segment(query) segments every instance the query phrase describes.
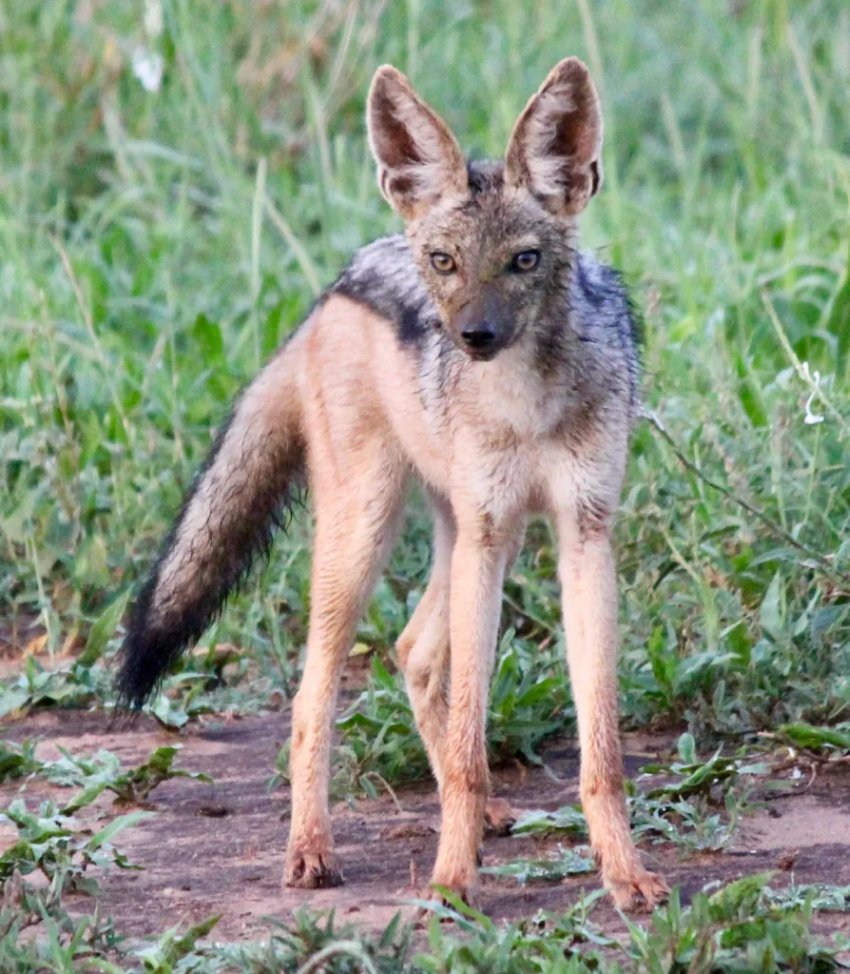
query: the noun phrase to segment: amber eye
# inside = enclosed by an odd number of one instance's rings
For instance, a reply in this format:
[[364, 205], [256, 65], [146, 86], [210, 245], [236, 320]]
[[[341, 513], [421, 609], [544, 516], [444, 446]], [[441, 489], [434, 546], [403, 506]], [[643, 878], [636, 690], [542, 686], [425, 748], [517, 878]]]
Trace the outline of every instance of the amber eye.
[[541, 254], [539, 250], [532, 249], [519, 252], [514, 255], [511, 262], [511, 270], [522, 273], [534, 270], [539, 264]]
[[445, 275], [453, 273], [456, 269], [456, 262], [449, 254], [442, 252], [432, 252], [430, 256], [430, 260], [433, 267], [438, 273]]

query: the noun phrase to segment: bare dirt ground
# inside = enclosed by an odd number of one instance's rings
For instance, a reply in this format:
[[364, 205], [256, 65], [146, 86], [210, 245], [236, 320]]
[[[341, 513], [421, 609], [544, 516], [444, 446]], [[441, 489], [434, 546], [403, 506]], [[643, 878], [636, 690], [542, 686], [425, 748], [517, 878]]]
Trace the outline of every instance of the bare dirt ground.
[[[436, 849], [439, 814], [435, 793], [428, 786], [402, 790], [393, 798], [338, 804], [332, 812], [338, 851], [343, 861], [346, 883], [342, 888], [309, 892], [280, 887], [289, 809], [289, 789], [267, 790], [278, 747], [288, 736], [288, 717], [281, 715], [198, 723], [178, 736], [143, 718], [132, 727], [116, 727], [104, 714], [42, 710], [0, 730], [8, 739], [41, 738], [38, 754], [43, 759], [58, 756], [57, 746], [85, 755], [104, 747], [120, 756], [126, 766], [143, 762], [154, 747], [179, 742], [184, 746], [177, 763], [186, 770], [207, 772], [214, 780], [213, 785], [182, 779], [165, 782], [150, 795], [155, 815], [116, 836], [116, 845], [144, 871], [105, 870], [98, 873], [103, 912], [113, 916], [117, 930], [135, 937], [157, 934], [176, 923], [191, 924], [218, 912], [223, 916], [214, 933], [216, 941], [262, 938], [267, 916], [287, 921], [298, 908], [335, 909], [338, 918], [380, 928], [399, 910], [412, 914], [414, 908], [404, 903], [426, 884]], [[681, 859], [679, 849], [669, 844], [644, 846], [644, 858], [680, 888], [685, 901], [712, 880], [726, 882], [754, 872], [778, 870], [773, 886], [821, 882], [850, 884], [850, 773], [831, 773], [802, 792], [773, 800], [743, 820], [730, 849]], [[519, 809], [552, 809], [577, 800], [578, 754], [570, 742], [559, 742], [545, 749], [546, 771], [512, 766], [494, 772], [495, 791]], [[595, 875], [520, 887], [513, 879], [483, 877], [480, 907], [493, 918], [531, 916], [539, 909], [558, 911], [599, 885]], [[538, 858], [561, 839], [489, 838], [482, 849], [486, 865], [522, 858]], [[669, 756], [670, 740], [633, 735], [625, 740], [630, 774], [649, 761]], [[624, 925], [614, 909], [603, 900], [592, 916], [609, 934], [621, 933]], [[825, 913], [816, 922], [820, 933], [850, 928], [847, 916]], [[32, 780], [25, 790], [31, 800], [51, 793], [60, 800], [69, 793]], [[103, 796], [86, 815], [108, 817], [125, 811]], [[21, 785], [11, 781], [0, 788], [0, 799], [8, 803]], [[0, 826], [0, 849], [13, 837], [8, 828]], [[91, 900], [79, 897], [80, 911], [91, 912]]]

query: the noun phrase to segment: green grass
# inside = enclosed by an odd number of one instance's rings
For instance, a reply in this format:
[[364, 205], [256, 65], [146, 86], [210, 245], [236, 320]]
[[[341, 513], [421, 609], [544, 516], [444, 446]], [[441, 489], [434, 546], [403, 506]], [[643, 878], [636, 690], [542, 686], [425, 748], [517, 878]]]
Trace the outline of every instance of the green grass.
[[[660, 974], [677, 971], [699, 974], [773, 974], [777, 972], [828, 974], [845, 968], [839, 957], [848, 944], [839, 938], [832, 945], [817, 941], [808, 931], [814, 907], [846, 911], [850, 902], [850, 889], [797, 888], [780, 897], [769, 887], [769, 875], [763, 874], [736, 881], [710, 895], [698, 893], [689, 907], [683, 908], [675, 891], [668, 905], [656, 911], [649, 926], [628, 923], [627, 935], [618, 940], [605, 935], [590, 917], [599, 894], [591, 894], [561, 916], [539, 914], [528, 921], [499, 925], [466, 907], [439, 907], [428, 924], [425, 938], [409, 925], [396, 916], [383, 931], [365, 935], [351, 924], [340, 924], [333, 914], [298, 913], [288, 925], [269, 918], [269, 937], [251, 944], [197, 943], [214, 929], [219, 918], [215, 915], [187, 929], [173, 926], [148, 947], [134, 948], [95, 915], [76, 920], [44, 918], [51, 937], [35, 945], [18, 939], [19, 926], [0, 931], [0, 958], [9, 972], [95, 970], [118, 973], [143, 970], [152, 974], [176, 974], [195, 971], [261, 974], [325, 972], [329, 974], [475, 974], [482, 971], [494, 974], [623, 974], [624, 970]], [[454, 927], [446, 927], [440, 919], [453, 919]], [[612, 959], [616, 950], [624, 961]]]
[[[850, 14], [842, 0], [711, 0], [704, 2], [541, 0], [533, 10], [516, 3], [335, 3], [173, 0], [145, 5], [163, 13], [160, 33], [145, 27], [141, 4], [56, 2], [0, 5], [0, 517], [0, 637], [18, 645], [43, 632], [49, 653], [85, 646], [84, 658], [51, 676], [35, 666], [0, 694], [0, 711], [36, 704], [85, 705], [110, 699], [102, 662], [129, 589], [143, 573], [235, 392], [289, 333], [357, 246], [399, 225], [377, 194], [363, 126], [363, 102], [371, 72], [384, 60], [401, 66], [477, 155], [498, 155], [525, 100], [555, 61], [572, 52], [586, 58], [602, 92], [606, 124], [605, 188], [584, 219], [584, 239], [624, 271], [646, 320], [645, 401], [655, 419], [637, 428], [617, 536], [622, 570], [622, 700], [627, 725], [688, 728], [700, 742], [741, 741], [784, 723], [832, 724], [850, 718], [850, 235]], [[263, 706], [273, 689], [295, 690], [308, 606], [309, 518], [300, 515], [241, 597], [235, 599], [209, 638], [245, 647], [251, 660], [222, 684], [212, 662], [198, 659], [174, 678], [166, 721], [181, 722], [208, 706]], [[493, 756], [536, 755], [542, 734], [572, 726], [568, 690], [533, 695], [538, 681], [564, 678], [554, 555], [548, 531], [535, 524], [507, 587], [503, 629], [514, 632], [498, 677], [490, 726]], [[389, 675], [364, 697], [364, 720], [348, 719], [341, 779], [362, 788], [422, 763], [407, 707]], [[407, 530], [361, 627], [360, 640], [383, 651], [391, 646], [425, 584], [429, 556], [426, 526], [415, 503]], [[162, 85], [148, 93], [132, 72], [137, 47], [163, 58]]]

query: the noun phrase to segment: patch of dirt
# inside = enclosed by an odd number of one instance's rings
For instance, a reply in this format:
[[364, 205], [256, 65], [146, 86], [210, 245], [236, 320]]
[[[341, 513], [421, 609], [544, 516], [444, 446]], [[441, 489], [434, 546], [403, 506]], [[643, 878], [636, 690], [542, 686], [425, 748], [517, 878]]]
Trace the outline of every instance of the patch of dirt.
[[[334, 832], [347, 883], [339, 889], [304, 891], [280, 887], [289, 811], [289, 789], [267, 790], [278, 749], [289, 734], [289, 715], [198, 722], [178, 736], [145, 719], [120, 727], [103, 714], [45, 710], [6, 727], [4, 736], [14, 739], [40, 737], [39, 757], [57, 757], [59, 746], [84, 755], [106, 747], [129, 765], [141, 763], [156, 746], [178, 742], [184, 746], [176, 765], [213, 776], [213, 785], [182, 779], [166, 782], [150, 795], [155, 815], [115, 837], [116, 846], [144, 871], [102, 870], [97, 873], [104, 913], [112, 915], [119, 931], [142, 939], [177, 923], [190, 924], [217, 912], [223, 914], [214, 935], [217, 940], [255, 939], [265, 935], [264, 916], [287, 921], [298, 908], [335, 909], [338, 918], [380, 928], [399, 910], [411, 916], [415, 908], [404, 903], [426, 884], [436, 851], [440, 812], [434, 791], [426, 786], [400, 790], [395, 796], [337, 804], [333, 811]], [[833, 771], [801, 793], [775, 798], [743, 820], [732, 846], [723, 853], [700, 854], [683, 860], [678, 849], [668, 843], [643, 847], [644, 859], [681, 889], [685, 901], [710, 882], [724, 883], [755, 872], [777, 870], [773, 886], [822, 882], [850, 885], [850, 773]], [[545, 750], [546, 769], [513, 766], [494, 771], [495, 793], [510, 800], [516, 810], [552, 809], [577, 800], [578, 752], [563, 742]], [[596, 876], [579, 876], [559, 883], [519, 885], [513, 880], [483, 876], [480, 907], [492, 917], [509, 919], [562, 909], [599, 884]], [[538, 858], [562, 839], [488, 837], [482, 847], [485, 866], [520, 858]], [[630, 775], [649, 760], [669, 756], [670, 740], [635, 735], [626, 739], [627, 765]], [[624, 932], [621, 918], [604, 900], [594, 912], [593, 919], [612, 935]], [[49, 794], [60, 800], [70, 792], [34, 780], [24, 790], [31, 800]], [[826, 913], [817, 920], [820, 931], [848, 929], [847, 917]], [[88, 814], [110, 816], [124, 812], [104, 796]], [[20, 787], [20, 781], [0, 786], [0, 799], [8, 803]], [[69, 901], [89, 913], [92, 901], [81, 897]], [[0, 831], [0, 846], [7, 845], [12, 836]]]

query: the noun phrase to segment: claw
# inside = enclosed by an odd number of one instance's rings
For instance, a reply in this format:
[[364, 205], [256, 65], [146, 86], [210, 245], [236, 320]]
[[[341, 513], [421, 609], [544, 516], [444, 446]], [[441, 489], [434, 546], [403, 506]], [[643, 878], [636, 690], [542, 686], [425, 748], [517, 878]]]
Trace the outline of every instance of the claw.
[[344, 880], [342, 871], [333, 852], [311, 852], [297, 849], [288, 854], [284, 875], [284, 882], [286, 886], [308, 889], [330, 888], [341, 885]]
[[667, 900], [670, 891], [668, 885], [662, 876], [639, 867], [631, 876], [624, 879], [614, 879], [605, 877], [605, 886], [609, 889], [616, 906], [623, 911], [649, 912]]

